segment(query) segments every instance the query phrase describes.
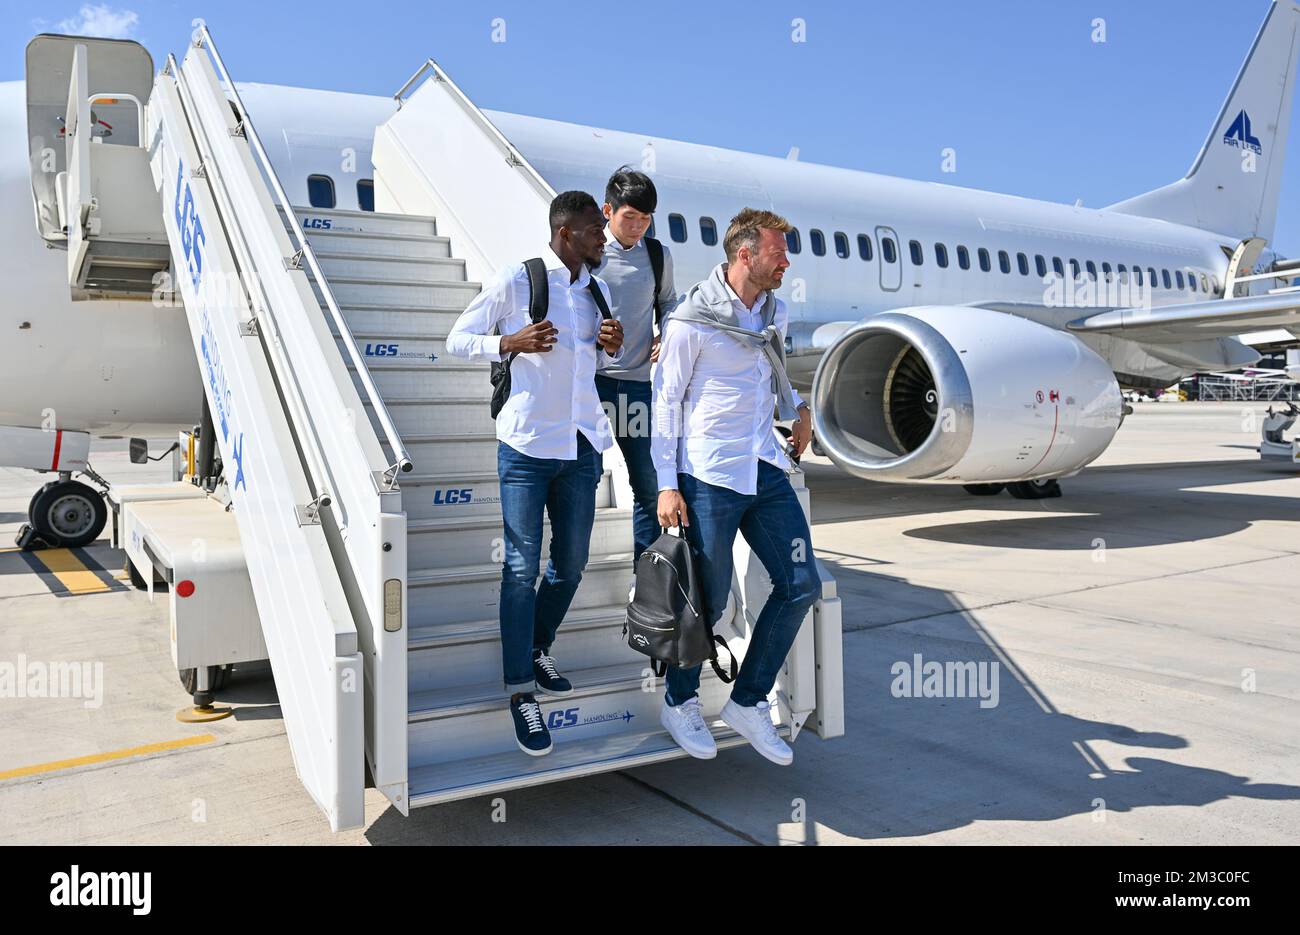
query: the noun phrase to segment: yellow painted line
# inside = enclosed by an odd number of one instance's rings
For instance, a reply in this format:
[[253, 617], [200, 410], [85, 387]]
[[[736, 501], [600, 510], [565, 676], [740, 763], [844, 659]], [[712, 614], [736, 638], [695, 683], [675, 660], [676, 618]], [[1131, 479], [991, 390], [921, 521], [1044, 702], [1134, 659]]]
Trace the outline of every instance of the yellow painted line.
[[77, 767], [205, 744], [217, 740], [216, 735], [204, 734], [192, 737], [141, 746], [28, 766], [0, 772], [0, 781], [26, 776], [52, 772]]
[[103, 592], [110, 590], [109, 586], [104, 582], [68, 549], [57, 548], [37, 551], [31, 554], [42, 564], [64, 585], [70, 594], [83, 594]]

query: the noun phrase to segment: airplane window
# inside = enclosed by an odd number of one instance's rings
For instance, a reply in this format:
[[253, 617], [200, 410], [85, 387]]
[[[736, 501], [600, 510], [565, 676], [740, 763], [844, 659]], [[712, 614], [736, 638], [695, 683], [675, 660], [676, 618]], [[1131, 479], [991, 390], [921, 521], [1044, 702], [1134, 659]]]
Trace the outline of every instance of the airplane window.
[[1046, 262], [1043, 255], [1035, 255], [1035, 268], [1040, 279], [1046, 277]]
[[701, 238], [705, 245], [712, 246], [717, 244], [717, 227], [715, 221], [709, 217], [700, 217], [700, 230]]
[[801, 250], [801, 240], [798, 228], [792, 228], [792, 230], [786, 233], [787, 247], [788, 252], [792, 254], [798, 254]]
[[911, 259], [914, 266], [921, 266], [923, 262], [923, 256], [921, 244], [915, 240], [909, 241], [909, 247]]
[[1175, 270], [1175, 279], [1177, 284], [1177, 288], [1181, 290], [1185, 288], [1183, 274], [1181, 270]]
[[1089, 259], [1086, 263], [1086, 269], [1090, 278], [1095, 282], [1097, 278], [1097, 269], [1094, 262]]
[[1029, 265], [1027, 256], [1023, 253], [1017, 253], [1017, 264], [1020, 275], [1025, 276], [1029, 276]]
[[1069, 263], [1072, 278], [1077, 281], [1080, 276], [1080, 267], [1078, 262], [1075, 258], [1070, 258]]
[[1164, 268], [1162, 271], [1162, 280], [1163, 284], [1166, 289], [1172, 288], [1170, 273], [1168, 269]]
[[957, 248], [958, 262], [959, 267], [964, 270], [970, 269], [970, 262], [968, 250], [964, 245], [959, 245]]
[[948, 268], [948, 252], [946, 246], [940, 242], [934, 245], [935, 258], [936, 264], [941, 268]]
[[369, 179], [357, 180], [356, 186], [358, 203], [360, 210], [372, 212], [375, 210], [374, 205], [374, 185], [373, 180]]
[[826, 247], [824, 235], [820, 229], [810, 229], [810, 243], [813, 254], [817, 256], [823, 256], [826, 252]]
[[1158, 284], [1157, 274], [1153, 268], [1147, 268], [1147, 272], [1149, 277], [1149, 283], [1154, 289]]
[[1134, 266], [1133, 271], [1134, 280], [1137, 286], [1143, 286], [1143, 272], [1142, 268], [1138, 266]]
[[1123, 264], [1117, 264], [1117, 277], [1120, 283], [1127, 282], [1127, 267]]
[[1009, 274], [1011, 269], [1009, 256], [1006, 251], [1000, 250], [998, 253], [999, 263], [999, 267], [1002, 273]]
[[679, 214], [674, 213], [669, 215], [670, 236], [673, 242], [682, 243], [687, 240], [687, 229], [685, 220], [683, 216]]
[[646, 232], [646, 236], [651, 238], [655, 238], [655, 223], [652, 217]]
[[846, 234], [842, 232], [835, 232], [833, 236], [836, 255], [841, 258], [848, 258], [850, 254], [849, 242]]
[[982, 247], [978, 249], [979, 265], [982, 271], [987, 272], [991, 271], [991, 265], [990, 256], [987, 249]]
[[1220, 292], [1220, 284], [1216, 276], [1211, 275], [1210, 279], [1210, 283], [1212, 287], [1212, 292], [1216, 294]]
[[897, 261], [897, 248], [895, 243], [892, 238], [885, 237], [881, 241], [881, 250], [882, 256], [887, 263], [893, 263]]
[[1200, 280], [1202, 291], [1208, 294], [1210, 291], [1209, 286], [1206, 275], [1202, 273], [1200, 276]]
[[1109, 282], [1112, 277], [1112, 269], [1109, 262], [1103, 262], [1101, 267], [1105, 280]]
[[858, 234], [857, 239], [859, 256], [865, 261], [870, 261], [873, 255], [871, 238], [865, 234]]
[[309, 175], [307, 181], [309, 206], [320, 208], [334, 208], [336, 204], [335, 188], [333, 181], [329, 176], [321, 175]]
[[1197, 292], [1196, 276], [1193, 272], [1189, 271], [1187, 275], [1187, 283], [1192, 292]]
[[1064, 267], [1060, 257], [1053, 257], [1052, 262], [1053, 270], [1058, 277], [1064, 278]]

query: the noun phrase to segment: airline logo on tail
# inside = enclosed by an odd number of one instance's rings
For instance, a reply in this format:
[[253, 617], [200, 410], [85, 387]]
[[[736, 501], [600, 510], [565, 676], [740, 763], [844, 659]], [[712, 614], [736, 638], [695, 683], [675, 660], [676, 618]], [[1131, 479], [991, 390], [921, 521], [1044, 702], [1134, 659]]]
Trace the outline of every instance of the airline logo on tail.
[[1252, 150], [1258, 155], [1262, 155], [1262, 150], [1259, 139], [1251, 134], [1251, 123], [1248, 113], [1243, 109], [1239, 113], [1223, 137], [1224, 143], [1235, 148], [1247, 148]]

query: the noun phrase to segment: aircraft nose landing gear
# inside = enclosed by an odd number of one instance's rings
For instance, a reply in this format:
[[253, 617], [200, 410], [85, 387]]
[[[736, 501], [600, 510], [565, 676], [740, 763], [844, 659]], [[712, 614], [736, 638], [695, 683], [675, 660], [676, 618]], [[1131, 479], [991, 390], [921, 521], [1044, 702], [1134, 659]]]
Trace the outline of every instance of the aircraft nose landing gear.
[[29, 504], [29, 523], [21, 526], [16, 543], [21, 549], [30, 550], [46, 547], [55, 548], [73, 548], [88, 545], [100, 535], [107, 521], [108, 509], [101, 494], [87, 485], [64, 477], [59, 480], [48, 483], [38, 490]]

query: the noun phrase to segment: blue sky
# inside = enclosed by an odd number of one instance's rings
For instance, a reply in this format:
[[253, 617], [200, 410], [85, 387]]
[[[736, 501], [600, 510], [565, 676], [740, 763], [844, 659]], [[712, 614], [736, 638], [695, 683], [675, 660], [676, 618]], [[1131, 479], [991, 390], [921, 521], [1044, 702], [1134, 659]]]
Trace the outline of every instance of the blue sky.
[[[38, 31], [69, 31], [89, 22], [92, 30], [137, 38], [161, 64], [168, 51], [183, 52], [193, 15], [204, 15], [235, 79], [391, 95], [427, 56], [436, 58], [480, 106], [779, 155], [797, 145], [804, 160], [1098, 207], [1171, 181], [1185, 174], [1209, 129], [1269, 4], [1260, 0], [1103, 2], [1098, 0], [900, 3], [757, 0], [744, 4], [657, 0], [653, 3], [399, 2], [285, 4], [268, 2], [175, 3], [134, 0], [104, 4], [56, 3], [30, 8], [8, 3], [0, 14], [0, 79], [22, 78], [24, 44]], [[1300, 255], [1300, 221], [1295, 140], [1287, 155], [1275, 245], [1284, 255]], [[956, 174], [941, 172], [942, 150], [956, 150]], [[1092, 42], [1093, 20], [1105, 20], [1106, 42]], [[806, 42], [791, 41], [795, 18], [806, 23]], [[493, 42], [493, 20], [504, 20], [505, 42]]]

